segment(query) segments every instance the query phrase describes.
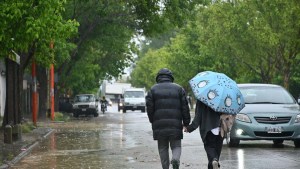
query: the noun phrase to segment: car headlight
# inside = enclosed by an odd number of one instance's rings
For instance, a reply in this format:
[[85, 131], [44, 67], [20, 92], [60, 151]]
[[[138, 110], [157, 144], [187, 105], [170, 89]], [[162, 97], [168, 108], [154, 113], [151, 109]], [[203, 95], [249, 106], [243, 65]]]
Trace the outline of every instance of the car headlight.
[[236, 131], [236, 135], [242, 135], [244, 131], [241, 129], [237, 129]]
[[119, 106], [123, 106], [123, 103], [119, 103]]
[[251, 121], [249, 117], [245, 114], [237, 114], [236, 117], [237, 120], [249, 123], [251, 123]]
[[78, 105], [73, 105], [74, 110], [76, 108], [78, 108]]
[[90, 103], [89, 104], [90, 109], [91, 108], [95, 108], [96, 106], [96, 104], [92, 102]]
[[295, 123], [299, 123], [300, 121], [300, 114], [298, 114], [295, 119]]

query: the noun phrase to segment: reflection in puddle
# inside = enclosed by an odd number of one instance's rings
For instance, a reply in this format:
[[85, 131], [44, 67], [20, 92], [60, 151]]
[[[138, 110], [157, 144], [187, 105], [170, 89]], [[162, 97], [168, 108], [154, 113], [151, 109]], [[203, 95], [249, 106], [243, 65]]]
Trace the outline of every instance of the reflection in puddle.
[[244, 169], [244, 163], [245, 165], [244, 160], [244, 150], [240, 149], [237, 151], [238, 164], [238, 168], [240, 169]]
[[136, 162], [133, 157], [126, 157], [126, 160], [131, 163]]
[[[123, 124], [89, 124], [85, 123], [83, 124], [76, 124], [70, 127], [60, 128], [50, 135], [49, 138], [40, 143], [39, 147], [31, 153], [31, 155], [24, 159], [20, 164], [24, 168], [89, 168], [124, 168], [124, 164], [136, 162], [133, 157], [128, 157], [123, 153], [125, 149], [136, 147], [136, 141], [125, 131]], [[18, 168], [17, 165], [12, 168]]]
[[53, 150], [57, 149], [62, 150], [78, 149], [82, 150], [87, 149], [93, 149], [100, 150], [116, 148], [122, 149], [125, 148], [130, 148], [135, 147], [136, 141], [128, 135], [124, 134], [123, 128], [123, 124], [110, 124], [99, 130], [100, 129], [90, 130], [82, 130], [76, 131], [76, 129], [68, 129], [57, 131], [51, 135], [48, 141], [49, 146]]
[[106, 148], [121, 148], [119, 149], [127, 148], [131, 148], [135, 147], [136, 142], [133, 138], [128, 135], [126, 135], [126, 131], [124, 131], [124, 129], [123, 124], [108, 124], [107, 126], [101, 134], [102, 139], [104, 136], [106, 141], [107, 140], [109, 144], [109, 147]]

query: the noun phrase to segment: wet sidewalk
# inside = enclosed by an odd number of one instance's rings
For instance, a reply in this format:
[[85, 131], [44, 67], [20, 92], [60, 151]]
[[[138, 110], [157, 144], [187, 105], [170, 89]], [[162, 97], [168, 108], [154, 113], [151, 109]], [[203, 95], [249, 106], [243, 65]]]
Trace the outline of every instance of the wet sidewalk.
[[49, 134], [50, 134], [54, 131], [46, 124], [49, 122], [40, 122], [42, 123], [38, 123], [38, 127], [32, 130], [31, 132], [27, 133], [22, 133], [22, 137], [19, 141], [15, 141], [11, 144], [8, 144], [4, 143], [4, 131], [1, 127], [0, 132], [0, 169], [4, 169], [8, 168], [19, 161], [31, 151], [35, 146], [39, 144], [39, 140], [40, 141], [47, 138]]
[[[23, 141], [31, 142], [31, 144], [25, 144], [24, 151], [20, 151], [21, 147], [14, 150], [22, 153], [18, 157], [25, 153], [24, 158], [14, 158], [4, 165], [13, 169], [28, 169], [37, 168], [41, 169], [58, 168], [70, 168], [74, 169], [91, 168], [114, 169], [118, 168], [127, 169], [156, 169], [161, 168], [159, 156], [157, 148], [157, 143], [153, 140], [151, 126], [146, 113], [136, 112], [127, 112], [124, 114], [117, 111], [117, 106], [106, 114], [100, 114], [98, 118], [90, 117], [71, 118], [71, 120], [65, 123], [48, 123], [43, 126], [39, 125], [39, 129], [29, 134], [23, 134]], [[239, 147], [231, 148], [224, 142], [220, 159], [222, 169], [280, 169], [286, 168], [293, 169], [298, 169], [300, 165], [300, 150], [294, 147], [291, 141], [286, 140], [281, 147], [274, 147], [272, 141], [259, 140], [257, 141], [242, 141]], [[191, 133], [184, 133], [184, 138], [182, 141], [181, 169], [207, 169], [207, 157], [200, 136], [198, 129]], [[54, 129], [49, 135], [42, 135], [47, 132], [47, 127]], [[32, 140], [37, 140], [47, 138], [37, 143]], [[13, 160], [19, 161], [16, 164], [12, 165]], [[32, 134], [31, 140], [28, 137]]]

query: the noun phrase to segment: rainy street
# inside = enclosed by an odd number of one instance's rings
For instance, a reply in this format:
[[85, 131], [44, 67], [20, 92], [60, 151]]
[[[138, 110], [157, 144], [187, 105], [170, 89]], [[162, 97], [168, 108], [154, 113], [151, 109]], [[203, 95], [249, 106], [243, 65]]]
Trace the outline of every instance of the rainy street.
[[[108, 107], [108, 112], [99, 115], [99, 117], [86, 117], [72, 118], [71, 121], [64, 123], [53, 123], [49, 124], [55, 131], [29, 154], [23, 158], [20, 162], [10, 168], [17, 169], [17, 168], [28, 169], [37, 168], [54, 169], [70, 168], [75, 169], [80, 168], [84, 169], [88, 168], [111, 169], [157, 169], [161, 168], [156, 143], [152, 138], [152, 132], [150, 123], [148, 121], [147, 114], [139, 111], [128, 111], [124, 114], [117, 111], [117, 105], [113, 105], [112, 107]], [[272, 141], [241, 141], [239, 148], [229, 148], [224, 141], [224, 144], [220, 160], [221, 164], [221, 168], [228, 169], [281, 169], [285, 168], [294, 169], [298, 169], [300, 165], [300, 149], [295, 149], [292, 141], [285, 141], [283, 147], [273, 147]], [[198, 130], [192, 133], [185, 133], [182, 143], [183, 148], [182, 152], [180, 168], [189, 169], [207, 169], [207, 161], [206, 156]]]

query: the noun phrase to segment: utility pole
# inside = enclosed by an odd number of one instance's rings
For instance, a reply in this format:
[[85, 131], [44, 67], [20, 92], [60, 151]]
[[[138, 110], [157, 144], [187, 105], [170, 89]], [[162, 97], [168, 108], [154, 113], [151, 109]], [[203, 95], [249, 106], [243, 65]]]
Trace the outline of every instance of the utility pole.
[[33, 59], [32, 66], [32, 76], [33, 82], [32, 97], [32, 120], [34, 125], [37, 126], [37, 85], [36, 70], [36, 64], [34, 60]]
[[[54, 109], [55, 108], [54, 103], [55, 102], [54, 97], [54, 66], [52, 63], [50, 66], [50, 98], [51, 114], [51, 120], [54, 121], [55, 114]], [[53, 49], [54, 45], [53, 41], [51, 41], [50, 46], [51, 49]]]
[[50, 98], [51, 114], [51, 120], [54, 121], [55, 114], [54, 111], [54, 66], [52, 63], [50, 66]]

